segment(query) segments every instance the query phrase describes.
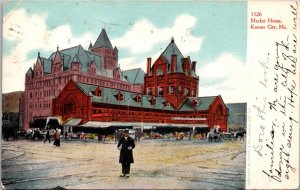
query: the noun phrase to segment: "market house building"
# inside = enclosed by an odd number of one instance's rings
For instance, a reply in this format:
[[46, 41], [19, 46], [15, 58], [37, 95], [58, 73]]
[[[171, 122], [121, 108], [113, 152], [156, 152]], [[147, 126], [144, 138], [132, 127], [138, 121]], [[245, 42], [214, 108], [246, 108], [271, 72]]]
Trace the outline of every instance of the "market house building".
[[[132, 92], [136, 92], [140, 93], [144, 90], [142, 82], [129, 83], [123, 76], [118, 63], [118, 49], [112, 45], [104, 29], [103, 29], [94, 44], [91, 43], [88, 50], [86, 50], [80, 45], [66, 49], [61, 50], [58, 48], [48, 58], [42, 57], [39, 52], [33, 68], [29, 68], [25, 76], [24, 116], [24, 122], [23, 126], [26, 130], [30, 126], [34, 126], [34, 124], [38, 123], [45, 126], [47, 117], [52, 116], [52, 99], [58, 96], [67, 83], [71, 80], [88, 84]], [[130, 75], [138, 75], [135, 71], [130, 71]]]
[[[147, 70], [144, 76], [144, 88], [143, 92], [134, 92], [127, 89], [121, 89], [109, 87], [99, 84], [89, 84], [84, 81], [69, 80], [58, 96], [53, 99], [52, 114], [54, 115], [61, 116], [66, 126], [96, 127], [100, 128], [128, 126], [141, 128], [150, 127], [177, 127], [193, 129], [218, 129], [222, 132], [227, 132], [227, 122], [228, 110], [220, 96], [202, 97], [197, 97], [198, 91], [198, 84], [199, 78], [196, 74], [196, 62], [191, 61], [189, 57], [184, 57], [172, 38], [170, 43], [155, 62], [151, 65], [151, 58], [147, 58]], [[141, 78], [140, 74], [136, 74], [134, 78], [130, 73], [125, 74], [131, 82], [137, 78]]]

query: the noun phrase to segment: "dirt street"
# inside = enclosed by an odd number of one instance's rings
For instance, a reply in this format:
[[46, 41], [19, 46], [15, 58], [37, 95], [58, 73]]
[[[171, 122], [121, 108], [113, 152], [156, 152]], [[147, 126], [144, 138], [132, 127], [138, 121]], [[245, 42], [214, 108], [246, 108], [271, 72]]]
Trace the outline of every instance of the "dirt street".
[[119, 177], [121, 166], [118, 162], [119, 156], [119, 150], [114, 142], [100, 143], [92, 142], [61, 142], [61, 147], [55, 147], [47, 141], [44, 145], [43, 141], [35, 142], [26, 140], [18, 141], [2, 142], [2, 182], [6, 189], [47, 189], [59, 186], [68, 189], [152, 189], [239, 189], [244, 188], [245, 182], [245, 169], [246, 141], [237, 141], [215, 142], [209, 143], [206, 141], [175, 141], [153, 140], [146, 140], [136, 143], [136, 147], [134, 150], [134, 158], [135, 162], [131, 168], [131, 175], [128, 179]]

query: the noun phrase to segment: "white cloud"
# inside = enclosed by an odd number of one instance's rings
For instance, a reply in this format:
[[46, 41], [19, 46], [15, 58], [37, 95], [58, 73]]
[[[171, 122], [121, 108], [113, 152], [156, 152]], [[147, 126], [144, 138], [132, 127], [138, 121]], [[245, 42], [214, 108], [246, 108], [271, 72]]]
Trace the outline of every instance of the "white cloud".
[[140, 61], [138, 61], [137, 57], [125, 57], [127, 58], [122, 58], [118, 60], [119, 65], [120, 63], [121, 70], [127, 70], [135, 68], [138, 68], [142, 66]]
[[[33, 66], [35, 60], [28, 60], [27, 54], [37, 49], [38, 50], [55, 51], [58, 44], [61, 49], [71, 47], [95, 38], [91, 33], [87, 33], [78, 38], [74, 36], [69, 25], [61, 25], [51, 30], [47, 28], [46, 23], [47, 14], [39, 15], [34, 14], [30, 15], [26, 13], [25, 9], [19, 9], [11, 12], [3, 20], [3, 39], [16, 43], [16, 46], [10, 51], [11, 53], [3, 57], [3, 79], [2, 92], [8, 92], [18, 90], [24, 90], [24, 84], [25, 74], [28, 69]], [[11, 81], [17, 81], [13, 86]], [[48, 57], [49, 55], [40, 54], [43, 56]]]
[[146, 19], [142, 19], [134, 24], [131, 29], [126, 32], [124, 36], [112, 40], [112, 42], [120, 48], [130, 49], [129, 50], [132, 54], [148, 52], [152, 50], [154, 45], [167, 41], [174, 37], [176, 43], [181, 49], [183, 54], [186, 54], [199, 51], [202, 42], [202, 38], [194, 36], [191, 31], [194, 26], [196, 22], [196, 18], [192, 16], [188, 15], [179, 15], [175, 20], [173, 26], [169, 27], [160, 28], [156, 26]]
[[213, 61], [209, 63], [204, 63], [197, 67], [198, 72], [197, 72], [200, 78], [199, 87], [199, 96], [206, 96], [221, 95], [225, 103], [238, 102], [245, 102], [247, 98], [247, 85], [250, 79], [249, 74], [249, 69], [248, 65], [240, 60], [232, 54], [227, 53], [221, 55]]

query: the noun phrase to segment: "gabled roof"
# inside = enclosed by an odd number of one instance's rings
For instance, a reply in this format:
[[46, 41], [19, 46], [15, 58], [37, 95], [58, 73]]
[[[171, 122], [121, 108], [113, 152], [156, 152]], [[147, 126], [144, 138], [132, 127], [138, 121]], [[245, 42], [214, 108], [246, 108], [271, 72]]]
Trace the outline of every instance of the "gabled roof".
[[137, 68], [133, 69], [122, 71], [122, 74], [125, 79], [131, 84], [144, 84], [144, 80], [145, 72], [140, 68]]
[[[179, 109], [179, 111], [195, 111], [195, 110], [199, 111], [203, 111], [208, 110], [210, 106], [216, 98], [218, 96], [212, 96], [210, 97], [201, 97], [193, 98], [191, 97], [186, 99], [186, 100], [183, 104]], [[198, 103], [196, 106], [192, 106], [191, 102], [195, 99]]]
[[101, 47], [103, 46], [107, 48], [113, 49], [113, 47], [109, 39], [105, 30], [106, 29], [102, 29], [102, 30], [96, 41], [97, 42], [95, 42], [93, 47], [95, 48], [97, 47]]
[[31, 67], [30, 67], [26, 73], [26, 75], [32, 75], [33, 73], [33, 71]]
[[[101, 97], [94, 96], [92, 92], [94, 92], [98, 86], [77, 82], [74, 83], [79, 87], [79, 89], [87, 95], [93, 96], [92, 97], [92, 102], [97, 103], [101, 103], [119, 105], [135, 107], [142, 108], [161, 109], [166, 110], [175, 110], [171, 105], [166, 107], [164, 105], [164, 101], [165, 103], [166, 99], [161, 97], [155, 97], [156, 101], [156, 104], [152, 105], [151, 105], [150, 101], [152, 96], [148, 95], [143, 95], [143, 94], [125, 91], [114, 89], [109, 88], [101, 87]], [[123, 101], [118, 101], [116, 97], [116, 96], [120, 91], [123, 95]], [[135, 98], [138, 94], [141, 98], [141, 102], [140, 103], [135, 101]]]

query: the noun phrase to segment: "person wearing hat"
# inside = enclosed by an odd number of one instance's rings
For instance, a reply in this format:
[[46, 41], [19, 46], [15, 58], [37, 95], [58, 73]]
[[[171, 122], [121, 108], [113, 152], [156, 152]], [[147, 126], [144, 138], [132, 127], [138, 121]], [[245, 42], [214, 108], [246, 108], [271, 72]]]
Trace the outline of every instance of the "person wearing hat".
[[128, 130], [124, 130], [122, 138], [119, 141], [117, 146], [120, 151], [119, 163], [123, 164], [122, 165], [122, 175], [121, 173], [120, 177], [129, 177], [130, 171], [130, 164], [135, 162], [134, 161], [133, 157], [133, 153], [132, 151], [135, 147], [134, 139], [129, 136], [129, 132]]

